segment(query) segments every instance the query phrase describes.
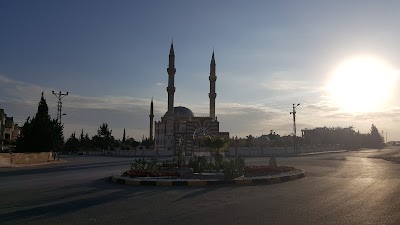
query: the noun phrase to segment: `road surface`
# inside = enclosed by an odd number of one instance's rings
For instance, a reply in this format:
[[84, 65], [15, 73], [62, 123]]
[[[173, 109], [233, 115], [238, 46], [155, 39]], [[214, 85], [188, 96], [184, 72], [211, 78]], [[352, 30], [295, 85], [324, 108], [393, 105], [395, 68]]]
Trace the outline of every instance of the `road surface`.
[[[105, 182], [105, 177], [128, 168], [132, 158], [95, 157], [77, 156], [64, 158], [69, 162], [36, 167], [0, 168], [0, 224], [172, 224], [208, 224], [363, 224], [400, 224], [400, 164], [381, 159], [397, 159], [400, 153], [399, 149], [386, 149], [384, 150], [368, 150], [284, 158], [277, 158], [278, 164], [290, 165], [307, 170], [306, 178], [290, 182], [272, 185], [244, 186], [176, 187], [154, 187], [142, 186], [134, 187]], [[268, 164], [268, 158], [247, 158], [246, 162], [252, 164]]]

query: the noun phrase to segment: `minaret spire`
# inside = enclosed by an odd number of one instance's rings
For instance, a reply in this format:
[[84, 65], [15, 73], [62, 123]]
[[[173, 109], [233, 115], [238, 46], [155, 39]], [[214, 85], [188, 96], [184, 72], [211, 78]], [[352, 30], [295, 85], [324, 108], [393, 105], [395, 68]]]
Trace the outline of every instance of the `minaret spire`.
[[154, 116], [153, 105], [153, 97], [151, 100], [150, 113], [149, 118], [150, 116], [150, 129], [149, 133], [150, 131], [149, 135], [150, 143], [153, 139], [153, 120]]
[[210, 74], [209, 78], [210, 84], [210, 91], [209, 95], [210, 101], [210, 117], [214, 119], [216, 119], [215, 114], [215, 100], [217, 95], [215, 91], [215, 84], [217, 79], [216, 72], [216, 65], [215, 60], [214, 51], [213, 49], [212, 57], [210, 65]]
[[175, 75], [176, 71], [175, 66], [175, 61], [174, 44], [175, 43], [171, 42], [171, 47], [169, 50], [169, 62], [167, 71], [168, 73], [168, 85], [167, 89], [168, 95], [168, 111], [170, 115], [174, 115], [174, 103], [175, 83]]
[[171, 44], [169, 56], [169, 64], [167, 69], [168, 75], [168, 85], [167, 89], [168, 95], [168, 111], [169, 115], [174, 115], [174, 94], [175, 90], [174, 83], [174, 77], [176, 72], [175, 65], [175, 59], [173, 43], [172, 41]]

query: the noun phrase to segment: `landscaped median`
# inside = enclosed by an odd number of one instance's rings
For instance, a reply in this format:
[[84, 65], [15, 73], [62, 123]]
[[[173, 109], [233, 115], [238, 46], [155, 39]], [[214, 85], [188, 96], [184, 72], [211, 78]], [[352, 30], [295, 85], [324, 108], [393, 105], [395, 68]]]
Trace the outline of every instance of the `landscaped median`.
[[299, 179], [305, 176], [303, 170], [297, 169], [291, 166], [278, 165], [275, 157], [270, 157], [269, 165], [245, 165], [245, 159], [241, 157], [237, 157], [225, 159], [220, 155], [216, 155], [213, 159], [203, 156], [191, 158], [187, 164], [185, 160], [178, 156], [169, 161], [158, 162], [156, 158], [148, 159], [136, 159], [131, 164], [130, 169], [116, 175], [110, 177], [110, 180], [115, 183], [131, 185], [132, 186], [142, 185], [159, 186], [196, 186], [217, 185], [219, 184], [230, 185], [274, 184]]
[[294, 172], [282, 174], [271, 176], [264, 176], [246, 177], [238, 178], [231, 180], [222, 180], [212, 179], [204, 180], [182, 179], [171, 179], [147, 178], [133, 178], [125, 177], [118, 175], [114, 175], [110, 177], [110, 181], [119, 184], [123, 184], [133, 186], [143, 185], [152, 186], [196, 186], [219, 185], [264, 185], [281, 183], [296, 180], [305, 177], [305, 170], [299, 170]]

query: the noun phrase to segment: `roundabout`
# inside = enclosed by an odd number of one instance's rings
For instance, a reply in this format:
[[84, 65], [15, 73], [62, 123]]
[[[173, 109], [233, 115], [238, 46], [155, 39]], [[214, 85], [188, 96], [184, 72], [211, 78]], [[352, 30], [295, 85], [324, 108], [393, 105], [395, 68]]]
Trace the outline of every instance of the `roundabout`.
[[297, 170], [289, 173], [285, 173], [268, 176], [241, 177], [230, 180], [208, 179], [169, 179], [153, 177], [144, 177], [132, 178], [126, 177], [119, 175], [112, 175], [108, 180], [114, 183], [127, 185], [132, 186], [146, 185], [147, 186], [198, 186], [221, 185], [265, 185], [281, 183], [296, 180], [305, 177], [305, 170]]

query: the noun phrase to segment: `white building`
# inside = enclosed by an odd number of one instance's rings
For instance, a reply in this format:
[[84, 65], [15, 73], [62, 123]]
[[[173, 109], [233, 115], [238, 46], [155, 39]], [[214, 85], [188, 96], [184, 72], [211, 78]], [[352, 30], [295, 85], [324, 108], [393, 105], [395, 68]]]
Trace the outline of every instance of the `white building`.
[[[201, 147], [203, 137], [208, 136], [217, 136], [225, 138], [229, 138], [229, 132], [219, 132], [219, 123], [215, 114], [215, 100], [217, 95], [215, 91], [215, 86], [217, 78], [215, 70], [216, 68], [215, 60], [213, 51], [210, 67], [210, 74], [209, 78], [210, 82], [210, 91], [209, 95], [210, 103], [210, 114], [206, 117], [196, 117], [191, 110], [185, 107], [181, 106], [174, 107], [174, 97], [175, 89], [174, 82], [176, 70], [174, 65], [175, 63], [175, 58], [173, 44], [171, 44], [169, 56], [169, 65], [167, 70], [168, 74], [168, 85], [167, 89], [168, 97], [168, 111], [162, 116], [160, 121], [155, 122], [155, 136], [154, 140], [155, 150], [175, 150], [180, 149], [187, 155], [192, 154], [194, 149]], [[153, 135], [152, 134], [153, 130], [152, 126], [153, 122], [153, 102], [151, 102], [150, 117], [150, 138], [152, 139]]]

